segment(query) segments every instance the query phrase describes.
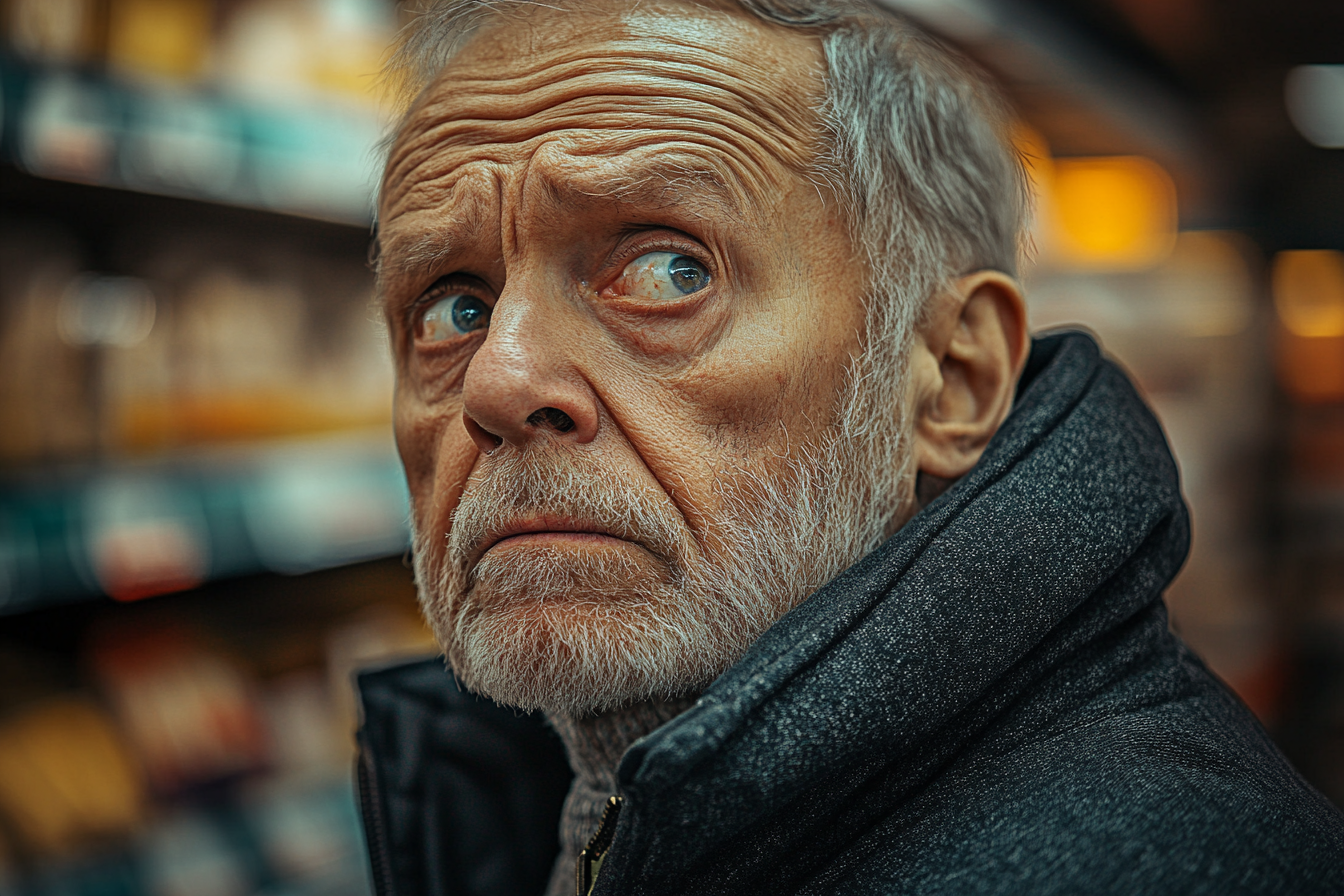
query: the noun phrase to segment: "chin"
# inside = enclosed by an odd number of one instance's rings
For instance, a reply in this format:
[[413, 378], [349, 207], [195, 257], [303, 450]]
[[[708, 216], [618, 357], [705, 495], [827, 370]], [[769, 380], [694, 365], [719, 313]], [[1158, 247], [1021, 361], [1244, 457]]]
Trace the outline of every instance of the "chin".
[[744, 620], [738, 601], [725, 601], [705, 590], [675, 583], [673, 574], [616, 551], [574, 562], [574, 558], [540, 552], [511, 551], [507, 558], [486, 556], [466, 578], [441, 569], [420, 577], [422, 606], [456, 676], [467, 689], [514, 708], [577, 717], [606, 711], [648, 699], [682, 696], [702, 689], [736, 660], [770, 620]]
[[724, 646], [721, 634], [686, 612], [632, 592], [616, 593], [604, 590], [597, 593], [577, 592], [544, 595], [474, 591], [427, 611], [453, 670], [465, 687], [500, 703], [526, 711], [541, 710], [575, 717], [602, 712], [650, 698], [677, 696], [703, 687], [733, 660], [712, 646]]

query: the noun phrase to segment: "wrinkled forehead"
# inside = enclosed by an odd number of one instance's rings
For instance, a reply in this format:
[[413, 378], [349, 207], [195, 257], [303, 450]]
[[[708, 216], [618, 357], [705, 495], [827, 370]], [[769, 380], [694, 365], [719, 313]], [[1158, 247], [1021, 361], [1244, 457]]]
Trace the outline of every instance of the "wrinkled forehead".
[[729, 7], [676, 2], [586, 2], [532, 7], [495, 16], [476, 30], [412, 108], [390, 151], [380, 203], [384, 216], [405, 204], [422, 205], [412, 194], [449, 188], [456, 169], [470, 162], [525, 163], [543, 147], [594, 160], [665, 153], [670, 176], [714, 178], [749, 197], [779, 188], [781, 178], [810, 171], [819, 151], [824, 68], [819, 41], [799, 30], [770, 25]]

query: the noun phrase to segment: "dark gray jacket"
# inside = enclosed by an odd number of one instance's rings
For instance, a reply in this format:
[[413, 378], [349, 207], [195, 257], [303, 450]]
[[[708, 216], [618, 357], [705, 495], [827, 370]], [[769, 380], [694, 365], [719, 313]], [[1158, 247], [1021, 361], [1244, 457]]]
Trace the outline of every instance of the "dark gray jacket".
[[[1190, 530], [1176, 469], [1158, 424], [1122, 373], [1084, 335], [1068, 334], [1037, 340], [1013, 411], [976, 467], [884, 544], [779, 621], [682, 716], [632, 746], [620, 764], [621, 802], [594, 894], [748, 894], [1344, 894], [1344, 816], [1292, 770], [1245, 707], [1170, 633], [1161, 594], [1186, 557]], [[458, 692], [439, 662], [364, 675], [361, 780], [367, 830], [380, 894], [537, 894], [557, 848], [556, 823], [569, 778], [559, 744], [540, 721]]]

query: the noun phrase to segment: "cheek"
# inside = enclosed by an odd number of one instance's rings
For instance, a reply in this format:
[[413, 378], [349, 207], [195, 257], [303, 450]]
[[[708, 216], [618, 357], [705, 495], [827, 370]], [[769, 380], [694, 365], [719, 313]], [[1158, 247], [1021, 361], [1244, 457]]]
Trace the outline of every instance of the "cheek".
[[422, 531], [446, 532], [467, 480], [480, 455], [461, 422], [461, 402], [442, 402], [428, 405], [399, 389], [394, 408], [394, 428], [398, 450], [405, 470], [417, 527]]
[[678, 507], [702, 545], [711, 549], [717, 544], [718, 522], [724, 509], [715, 485], [720, 479], [730, 481], [743, 472], [769, 475], [778, 469], [784, 458], [815, 438], [815, 429], [829, 420], [831, 383], [778, 346], [767, 343], [719, 351], [680, 375], [622, 393], [627, 399], [641, 394], [641, 401], [626, 404], [622, 427], [640, 458]]
[[739, 442], [775, 452], [781, 443], [796, 442], [828, 424], [841, 389], [850, 340], [824, 340], [817, 337], [815, 329], [800, 325], [799, 321], [782, 322], [775, 318], [759, 326], [736, 326], [732, 345], [725, 344], [673, 387], [681, 403], [695, 408], [721, 442]]

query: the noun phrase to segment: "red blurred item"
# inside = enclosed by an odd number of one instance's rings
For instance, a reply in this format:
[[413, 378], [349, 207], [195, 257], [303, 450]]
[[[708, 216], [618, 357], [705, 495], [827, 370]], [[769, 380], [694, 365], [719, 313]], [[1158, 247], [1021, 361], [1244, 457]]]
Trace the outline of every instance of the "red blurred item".
[[170, 520], [149, 522], [108, 529], [99, 533], [91, 547], [98, 579], [106, 592], [116, 600], [129, 601], [188, 589], [200, 585], [204, 578], [205, 561], [197, 541], [190, 533]]
[[167, 795], [220, 782], [257, 770], [267, 763], [269, 752], [265, 729], [254, 692], [243, 672], [225, 658], [213, 652], [181, 628], [165, 627], [145, 632], [122, 632], [105, 640], [92, 652], [96, 671], [113, 704], [120, 723], [144, 766], [146, 777], [156, 792]]

